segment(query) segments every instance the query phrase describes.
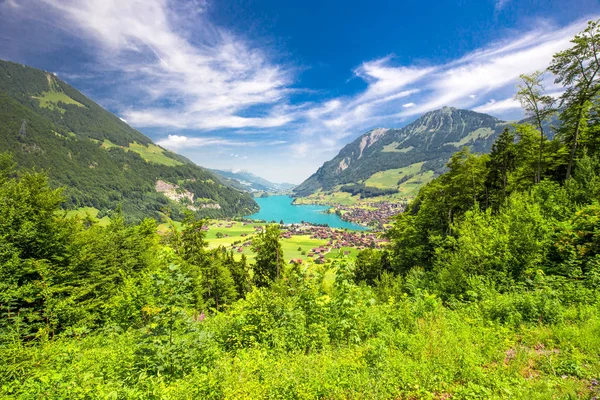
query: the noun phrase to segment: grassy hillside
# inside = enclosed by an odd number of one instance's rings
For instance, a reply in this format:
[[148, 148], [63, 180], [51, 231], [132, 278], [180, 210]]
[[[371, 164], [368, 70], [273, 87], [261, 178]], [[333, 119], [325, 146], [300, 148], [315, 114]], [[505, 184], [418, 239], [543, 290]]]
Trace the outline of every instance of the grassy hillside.
[[[13, 63], [0, 61], [0, 150], [12, 153], [17, 164], [23, 168], [34, 168], [48, 171], [52, 186], [66, 186], [66, 208], [95, 207], [102, 215], [121, 206], [127, 216], [138, 220], [144, 217], [160, 217], [162, 211], [169, 209], [177, 218], [186, 207], [195, 209], [198, 214], [211, 217], [245, 215], [256, 211], [258, 207], [250, 196], [219, 181], [212, 172], [197, 166], [187, 159], [155, 145], [151, 140], [50, 73]], [[195, 199], [202, 199], [201, 204], [185, 204], [169, 199], [155, 189], [157, 180], [165, 181], [193, 194]]]

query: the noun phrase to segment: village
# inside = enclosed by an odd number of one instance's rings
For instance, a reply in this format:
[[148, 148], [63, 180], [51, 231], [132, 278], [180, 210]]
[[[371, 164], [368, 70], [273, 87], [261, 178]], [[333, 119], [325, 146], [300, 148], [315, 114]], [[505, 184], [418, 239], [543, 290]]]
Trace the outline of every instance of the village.
[[365, 204], [348, 205], [332, 204], [331, 206], [340, 217], [346, 221], [370, 227], [381, 232], [394, 216], [404, 211], [406, 204], [383, 201], [381, 202], [373, 202]]
[[[380, 233], [372, 231], [353, 231], [313, 225], [308, 223], [280, 225], [281, 233], [281, 240], [286, 260], [300, 264], [309, 260], [318, 264], [324, 263], [328, 260], [337, 257], [343, 257], [354, 258], [359, 251], [369, 248], [378, 248], [386, 245], [387, 241]], [[265, 222], [249, 221], [217, 220], [202, 228], [207, 232], [207, 239], [211, 247], [222, 246], [231, 249], [239, 256], [244, 255], [249, 259], [253, 259], [252, 244], [252, 237], [264, 229]]]

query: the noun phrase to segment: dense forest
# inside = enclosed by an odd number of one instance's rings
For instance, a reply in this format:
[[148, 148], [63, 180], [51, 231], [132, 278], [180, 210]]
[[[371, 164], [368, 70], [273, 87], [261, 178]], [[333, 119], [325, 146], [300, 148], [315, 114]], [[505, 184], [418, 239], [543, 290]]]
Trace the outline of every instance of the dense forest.
[[[58, 208], [63, 200], [60, 189], [51, 189], [44, 174], [15, 170], [11, 155], [0, 156], [0, 394], [7, 398], [259, 398], [300, 399], [327, 398], [476, 399], [513, 398], [546, 399], [600, 397], [600, 81], [600, 22], [591, 22], [586, 30], [574, 38], [570, 48], [555, 55], [548, 71], [522, 76], [517, 96], [532, 122], [504, 129], [488, 154], [473, 154], [467, 147], [452, 156], [446, 172], [421, 189], [417, 198], [393, 221], [388, 249], [362, 251], [354, 264], [342, 256], [331, 265], [284, 265], [277, 225], [267, 227], [252, 244], [257, 256], [252, 266], [222, 249], [209, 250], [204, 239], [204, 221], [190, 214], [180, 228], [173, 226], [169, 235], [158, 236], [152, 219], [131, 226], [116, 212], [106, 228], [91, 221], [68, 218]], [[551, 77], [565, 89], [558, 101], [544, 94], [543, 78]]]
[[139, 222], [148, 216], [158, 220], [167, 212], [177, 219], [182, 218], [185, 205], [174, 202], [155, 190], [155, 182], [160, 178], [194, 194], [196, 199], [213, 204], [219, 204], [220, 208], [198, 206], [198, 214], [207, 217], [227, 217], [247, 215], [257, 211], [258, 207], [251, 196], [223, 183], [211, 172], [196, 165], [188, 159], [154, 145], [151, 140], [52, 74], [19, 64], [0, 60], [0, 151], [10, 151], [19, 167], [46, 171], [51, 187], [64, 187], [63, 208], [74, 209], [87, 206], [97, 208], [104, 216], [120, 207], [128, 220]]

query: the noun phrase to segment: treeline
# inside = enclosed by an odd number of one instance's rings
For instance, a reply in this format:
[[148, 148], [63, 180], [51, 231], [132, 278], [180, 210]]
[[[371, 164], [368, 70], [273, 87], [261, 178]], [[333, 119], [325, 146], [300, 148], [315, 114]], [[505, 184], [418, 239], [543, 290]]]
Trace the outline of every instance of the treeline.
[[44, 174], [32, 172], [21, 173], [16, 171], [10, 155], [0, 153], [0, 298], [1, 328], [15, 330], [22, 339], [30, 340], [42, 334], [51, 336], [82, 325], [89, 329], [102, 326], [118, 314], [119, 324], [132, 324], [136, 323], [119, 313], [119, 302], [132, 295], [130, 284], [135, 281], [150, 290], [146, 285], [153, 280], [152, 276], [160, 266], [180, 269], [187, 283], [179, 288], [189, 294], [193, 308], [199, 311], [213, 309], [217, 311], [223, 306], [243, 297], [254, 286], [263, 287], [276, 279], [283, 267], [284, 261], [279, 242], [279, 230], [277, 225], [269, 226], [254, 239], [254, 246], [257, 254], [252, 276], [245, 256], [236, 261], [232, 251], [221, 248], [209, 250], [205, 238], [207, 222], [188, 212], [180, 231], [172, 224], [170, 234], [162, 238], [157, 235], [157, 222], [153, 219], [146, 219], [138, 225], [127, 224], [121, 210], [113, 212], [108, 227], [100, 226], [92, 220], [66, 217], [66, 213], [59, 208], [63, 200], [61, 189], [51, 189]]
[[[542, 84], [543, 72], [522, 76], [517, 96], [533, 124], [521, 124], [505, 129], [494, 144], [490, 154], [471, 154], [467, 148], [455, 153], [447, 165], [448, 171], [421, 189], [417, 197], [402, 214], [397, 217], [388, 235], [392, 242], [391, 248], [383, 254], [362, 254], [357, 267], [368, 282], [372, 283], [386, 273], [404, 277], [417, 272], [422, 274], [429, 290], [437, 292], [444, 298], [462, 300], [479, 295], [478, 291], [488, 284], [501, 291], [510, 291], [542, 274], [572, 282], [585, 283], [595, 288], [600, 274], [599, 236], [597, 229], [600, 212], [600, 137], [599, 113], [600, 65], [594, 49], [599, 39], [597, 23], [590, 23], [588, 29], [574, 39], [572, 48], [556, 54], [549, 69], [555, 75], [555, 83], [564, 85], [564, 93], [558, 101], [545, 94]], [[547, 124], [556, 114], [558, 123], [553, 140], [547, 140]]]
[[[107, 228], [90, 221], [66, 218], [60, 210], [61, 192], [50, 188], [44, 174], [16, 172], [9, 156], [0, 156], [0, 365], [0, 395], [10, 398], [298, 398], [428, 398], [432, 399], [547, 398], [591, 398], [599, 396], [600, 356], [600, 174], [597, 91], [600, 87], [595, 49], [600, 43], [598, 24], [594, 23], [573, 41], [574, 47], [556, 56], [552, 65], [559, 83], [565, 82], [557, 139], [546, 140], [542, 117], [536, 126], [525, 124], [503, 132], [490, 155], [477, 155], [463, 149], [452, 158], [445, 173], [424, 187], [405, 213], [398, 216], [388, 234], [392, 242], [387, 250], [364, 250], [353, 264], [342, 256], [330, 265], [285, 265], [277, 225], [268, 226], [253, 242], [255, 261], [236, 260], [230, 251], [206, 248], [204, 221], [188, 216], [181, 228], [159, 237], [153, 219], [131, 226], [116, 212]], [[520, 92], [526, 104], [539, 104], [542, 92], [534, 76], [525, 78]], [[563, 82], [559, 64], [576, 75]], [[567, 54], [578, 66], [564, 62]], [[580, 86], [589, 77], [595, 84]]]

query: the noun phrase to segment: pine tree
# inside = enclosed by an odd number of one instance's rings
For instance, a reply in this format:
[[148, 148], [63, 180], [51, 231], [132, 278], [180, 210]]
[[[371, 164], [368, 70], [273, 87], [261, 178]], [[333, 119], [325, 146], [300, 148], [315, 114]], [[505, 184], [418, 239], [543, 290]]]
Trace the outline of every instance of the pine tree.
[[490, 158], [488, 162], [488, 174], [486, 184], [488, 191], [488, 195], [492, 208], [497, 209], [507, 196], [508, 178], [509, 173], [514, 169], [515, 163], [515, 150], [514, 146], [515, 135], [509, 128], [505, 128], [494, 143], [490, 154]]
[[256, 260], [254, 266], [254, 282], [257, 287], [269, 287], [273, 282], [279, 278], [285, 264], [281, 245], [279, 241], [280, 235], [279, 225], [274, 224], [266, 226], [264, 230], [257, 235], [253, 242], [253, 250], [256, 254]]
[[221, 249], [216, 249], [211, 252], [208, 261], [202, 266], [202, 283], [205, 306], [209, 307], [213, 307], [218, 311], [222, 305], [232, 302], [237, 299], [237, 293], [234, 280], [231, 273], [223, 259], [223, 253]]
[[251, 288], [251, 283], [247, 261], [246, 256], [242, 254], [240, 261], [236, 261], [233, 254], [233, 250], [227, 253], [227, 265], [231, 273], [235, 286], [239, 298], [244, 298], [247, 292], [249, 292]]

